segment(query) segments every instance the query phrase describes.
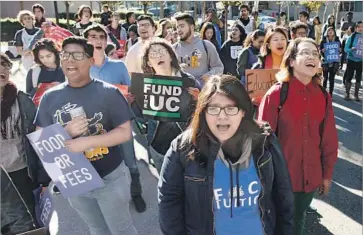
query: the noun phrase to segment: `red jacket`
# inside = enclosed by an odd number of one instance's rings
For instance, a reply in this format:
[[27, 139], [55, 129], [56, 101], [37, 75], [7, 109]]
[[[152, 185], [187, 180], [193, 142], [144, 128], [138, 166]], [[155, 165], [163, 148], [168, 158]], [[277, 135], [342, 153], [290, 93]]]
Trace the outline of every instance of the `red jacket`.
[[[306, 86], [296, 79], [291, 77], [286, 101], [278, 115], [278, 108], [280, 101], [280, 96], [281, 84], [274, 84], [265, 95], [260, 104], [258, 119], [269, 122], [274, 131], [278, 125], [278, 137], [282, 146], [283, 152], [287, 162], [290, 174], [294, 192], [311, 192], [317, 189], [321, 184], [323, 179], [327, 179], [331, 180], [333, 172], [334, 165], [337, 159], [338, 147], [338, 140], [331, 97], [328, 94], [328, 104], [326, 109], [326, 100], [324, 95], [319, 86], [311, 82]], [[321, 139], [319, 127], [325, 116], [324, 127]]]

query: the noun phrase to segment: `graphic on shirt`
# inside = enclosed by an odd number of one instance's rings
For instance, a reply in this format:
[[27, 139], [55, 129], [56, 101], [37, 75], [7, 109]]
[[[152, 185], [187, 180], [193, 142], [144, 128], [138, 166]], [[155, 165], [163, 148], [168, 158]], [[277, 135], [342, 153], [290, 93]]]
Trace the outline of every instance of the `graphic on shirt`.
[[230, 49], [230, 55], [232, 59], [237, 59], [239, 55], [243, 49], [243, 47], [241, 46], [231, 46]]
[[200, 67], [200, 59], [202, 55], [202, 52], [200, 50], [196, 49], [195, 48], [189, 57], [189, 55], [185, 55], [185, 56], [181, 58], [181, 63], [186, 65], [191, 68], [196, 68]]
[[[107, 132], [104, 128], [102, 123], [101, 122], [103, 118], [103, 113], [101, 112], [96, 112], [98, 113], [94, 113], [92, 118], [87, 118], [89, 126], [88, 127], [88, 135], [92, 136], [105, 134]], [[78, 104], [71, 104], [70, 102], [66, 104], [60, 109], [56, 110], [56, 111], [53, 117], [55, 118], [55, 122], [61, 124], [62, 126], [66, 126], [71, 120], [71, 118], [70, 111], [76, 108]], [[109, 149], [106, 147], [99, 147], [85, 152], [85, 156], [91, 161], [94, 161], [102, 159], [105, 155], [109, 153]]]
[[[222, 188], [218, 188], [214, 189], [215, 209], [228, 208], [232, 206], [237, 209], [237, 201], [238, 203], [237, 194], [237, 188], [238, 187], [234, 186], [233, 191], [233, 198], [231, 198], [231, 194], [230, 190], [227, 191]], [[257, 205], [258, 197], [259, 197], [260, 187], [257, 181], [252, 181], [248, 186], [245, 193], [241, 185], [239, 189], [240, 191], [240, 207], [250, 207], [256, 205]]]

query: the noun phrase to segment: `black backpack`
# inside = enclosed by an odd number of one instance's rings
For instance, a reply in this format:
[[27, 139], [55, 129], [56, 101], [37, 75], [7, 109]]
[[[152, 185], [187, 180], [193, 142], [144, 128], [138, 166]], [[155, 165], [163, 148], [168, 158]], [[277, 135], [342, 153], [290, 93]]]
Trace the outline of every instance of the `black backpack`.
[[[278, 117], [279, 115], [279, 114], [288, 97], [289, 82], [282, 82], [281, 85], [280, 96], [280, 100], [278, 108]], [[325, 106], [326, 110], [325, 114], [327, 113], [328, 103], [328, 94], [326, 90], [320, 85], [319, 86], [319, 87], [322, 91], [324, 95], [326, 104]], [[326, 116], [324, 116], [324, 118], [322, 122], [320, 123], [319, 128], [320, 139], [322, 139], [323, 132], [324, 128], [324, 124]], [[277, 137], [278, 131], [278, 127], [277, 125], [275, 133]]]

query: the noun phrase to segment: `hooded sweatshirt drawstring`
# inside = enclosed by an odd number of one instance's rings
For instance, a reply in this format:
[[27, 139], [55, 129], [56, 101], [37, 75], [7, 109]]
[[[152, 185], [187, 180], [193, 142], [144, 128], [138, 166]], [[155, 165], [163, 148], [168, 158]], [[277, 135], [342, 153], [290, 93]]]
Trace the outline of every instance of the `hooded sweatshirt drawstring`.
[[[230, 213], [231, 219], [233, 216], [233, 207], [234, 203], [233, 200], [234, 196], [233, 183], [233, 171], [231, 163], [228, 159], [227, 161], [229, 166], [230, 178], [230, 192], [231, 202]], [[240, 192], [239, 187], [240, 189], [239, 180], [239, 176], [240, 164], [237, 164], [236, 171], [236, 187], [237, 199], [236, 197], [237, 203], [237, 207], [239, 207], [241, 206], [240, 199]]]
[[233, 190], [233, 173], [232, 166], [229, 160], [227, 160], [229, 166], [230, 176], [230, 194], [231, 200], [230, 213], [231, 219], [233, 216], [233, 199], [234, 195]]

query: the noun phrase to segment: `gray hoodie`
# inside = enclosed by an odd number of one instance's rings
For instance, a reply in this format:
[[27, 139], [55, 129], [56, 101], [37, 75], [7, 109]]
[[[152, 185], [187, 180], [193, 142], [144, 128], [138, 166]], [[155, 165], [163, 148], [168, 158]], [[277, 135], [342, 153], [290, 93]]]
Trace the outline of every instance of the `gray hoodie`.
[[[208, 75], [223, 74], [224, 66], [220, 59], [215, 46], [210, 42], [204, 39], [204, 46], [202, 41], [199, 37], [195, 36], [192, 43], [188, 43], [184, 41], [179, 41], [173, 45], [174, 48], [179, 61], [185, 72], [189, 73], [195, 77], [203, 86], [204, 82], [200, 79], [204, 75]], [[207, 54], [206, 48], [209, 52]]]

